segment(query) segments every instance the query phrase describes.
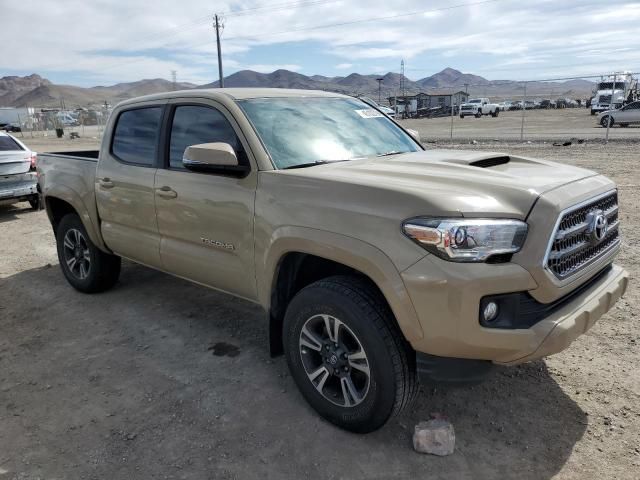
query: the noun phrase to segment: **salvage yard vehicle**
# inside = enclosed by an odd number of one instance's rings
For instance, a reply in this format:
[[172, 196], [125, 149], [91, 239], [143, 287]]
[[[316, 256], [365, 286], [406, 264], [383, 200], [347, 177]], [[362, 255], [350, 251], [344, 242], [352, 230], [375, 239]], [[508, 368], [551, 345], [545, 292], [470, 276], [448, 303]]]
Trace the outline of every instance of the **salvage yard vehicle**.
[[606, 313], [626, 290], [629, 275], [613, 262], [620, 247], [618, 195], [614, 182], [592, 171], [553, 162], [495, 153], [425, 149], [406, 129], [361, 100], [333, 93], [302, 90], [229, 88], [170, 92], [128, 100], [116, 106], [107, 124], [101, 150], [63, 154], [42, 154], [38, 165], [40, 187], [56, 239], [62, 273], [75, 289], [88, 293], [102, 292], [117, 284], [122, 257], [262, 305], [269, 323], [271, 354], [284, 353], [292, 375], [303, 396], [320, 415], [342, 428], [357, 432], [372, 432], [407, 407], [418, 392], [418, 382], [465, 382], [481, 380], [496, 365], [516, 365], [562, 351]]
[[37, 175], [35, 171], [37, 154], [31, 151], [20, 141], [7, 133], [0, 132], [0, 204], [10, 204], [24, 201], [28, 201], [33, 209], [39, 209], [39, 196], [37, 190]]
[[489, 98], [478, 98], [474, 99], [471, 99], [467, 102], [462, 104], [460, 108], [460, 118], [471, 115], [479, 118], [485, 115], [490, 115], [493, 117], [497, 117], [499, 113], [499, 105], [490, 103]]
[[629, 104], [619, 109], [606, 111], [598, 114], [598, 123], [603, 127], [612, 126], [616, 124], [622, 127], [626, 127], [631, 124], [635, 124], [640, 123], [640, 101], [629, 103]]

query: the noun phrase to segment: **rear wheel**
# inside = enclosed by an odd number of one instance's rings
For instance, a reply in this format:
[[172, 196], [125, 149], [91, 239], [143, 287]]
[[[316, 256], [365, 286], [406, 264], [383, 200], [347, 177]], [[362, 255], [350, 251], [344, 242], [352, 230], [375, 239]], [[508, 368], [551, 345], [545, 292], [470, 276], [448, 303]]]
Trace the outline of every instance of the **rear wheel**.
[[33, 196], [28, 200], [30, 205], [33, 210], [40, 210], [40, 197], [38, 196]]
[[465, 115], [461, 114], [460, 113], [460, 118], [463, 119], [464, 119]]
[[607, 126], [611, 127], [614, 125], [614, 121], [612, 117], [608, 115], [607, 115], [603, 117], [602, 118], [600, 121], [601, 126], [606, 128]]
[[499, 113], [499, 111], [497, 108], [495, 111], [491, 113], [492, 117], [498, 117]]
[[74, 214], [68, 214], [61, 219], [56, 232], [57, 250], [61, 268], [67, 280], [74, 288], [85, 293], [95, 293], [104, 291], [112, 287], [118, 281], [121, 264], [120, 257], [108, 254], [97, 248], [91, 241], [78, 215]]
[[417, 383], [411, 352], [394, 321], [392, 314], [378, 292], [365, 281], [356, 277], [336, 276], [313, 283], [300, 291], [288, 306], [284, 323], [285, 353], [292, 376], [305, 399], [325, 419], [349, 431], [365, 433], [378, 429], [391, 417], [401, 412], [416, 395]]

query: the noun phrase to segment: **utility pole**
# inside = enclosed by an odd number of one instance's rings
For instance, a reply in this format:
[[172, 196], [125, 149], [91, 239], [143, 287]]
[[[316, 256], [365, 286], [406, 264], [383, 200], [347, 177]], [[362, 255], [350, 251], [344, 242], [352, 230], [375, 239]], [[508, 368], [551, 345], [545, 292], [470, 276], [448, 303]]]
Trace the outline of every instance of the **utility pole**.
[[378, 78], [376, 79], [379, 85], [378, 88], [378, 104], [382, 103], [381, 102], [381, 85], [384, 79], [385, 78]]
[[218, 59], [219, 81], [219, 87], [224, 89], [224, 82], [222, 62], [221, 48], [220, 37], [220, 31], [223, 26], [221, 20], [217, 14], [214, 14], [214, 27], [216, 31], [217, 51]]
[[177, 89], [177, 71], [175, 70], [171, 70], [172, 83], [172, 87], [173, 91], [176, 91]]
[[401, 71], [400, 86], [402, 97], [405, 97], [405, 82], [404, 78], [405, 78], [404, 74], [405, 70], [404, 61], [402, 58], [401, 63]]
[[468, 83], [464, 83], [465, 89], [465, 93], [468, 94], [468, 88], [469, 84]]

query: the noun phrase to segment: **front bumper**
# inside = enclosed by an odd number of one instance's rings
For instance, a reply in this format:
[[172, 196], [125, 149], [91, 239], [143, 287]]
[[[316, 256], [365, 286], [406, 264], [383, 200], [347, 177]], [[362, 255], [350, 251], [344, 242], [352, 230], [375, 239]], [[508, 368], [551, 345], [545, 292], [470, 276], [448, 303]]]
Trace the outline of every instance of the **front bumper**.
[[37, 189], [37, 176], [35, 172], [28, 173], [17, 175], [12, 175], [0, 177], [0, 202], [5, 203], [12, 201], [16, 201], [23, 200], [38, 194]]
[[514, 365], [543, 357], [563, 350], [579, 336], [589, 330], [598, 319], [610, 309], [626, 290], [628, 281], [627, 271], [615, 265], [585, 290], [529, 328], [511, 329], [486, 328], [479, 324], [479, 304], [483, 296], [512, 292], [535, 290], [538, 286], [527, 270], [516, 264], [457, 264], [439, 259], [432, 255], [428, 255], [401, 274], [425, 335], [411, 344], [416, 351], [437, 356], [490, 361], [499, 364]]

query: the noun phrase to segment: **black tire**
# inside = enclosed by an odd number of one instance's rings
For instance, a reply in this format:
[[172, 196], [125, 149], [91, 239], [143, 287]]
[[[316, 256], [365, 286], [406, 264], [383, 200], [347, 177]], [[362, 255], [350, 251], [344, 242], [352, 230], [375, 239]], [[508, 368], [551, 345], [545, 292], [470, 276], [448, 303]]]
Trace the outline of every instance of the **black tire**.
[[499, 110], [497, 108], [495, 111], [491, 113], [491, 116], [495, 118], [496, 116], [497, 118], [499, 114]]
[[483, 114], [481, 112], [477, 112], [475, 115], [476, 118], [481, 118]]
[[591, 110], [591, 112], [590, 112], [592, 116], [595, 116], [596, 115], [596, 111], [595, 110]]
[[32, 209], [37, 211], [40, 210], [40, 197], [38, 196], [33, 196], [35, 197], [31, 197], [28, 201]]
[[461, 114], [460, 113], [460, 118], [463, 119], [465, 118], [465, 115]]
[[[305, 399], [326, 420], [344, 429], [358, 433], [368, 433], [381, 427], [392, 417], [399, 414], [414, 399], [418, 389], [413, 352], [401, 334], [389, 308], [376, 289], [363, 279], [346, 276], [334, 276], [314, 283], [299, 291], [288, 306], [284, 322], [284, 349], [291, 374]], [[349, 396], [343, 388], [339, 397], [337, 392], [342, 382], [342, 375], [352, 377], [351, 385], [356, 385], [360, 368], [352, 367], [351, 358], [354, 348], [346, 348], [350, 355], [336, 353], [348, 365], [339, 366], [331, 373], [323, 373], [319, 389], [312, 381], [308, 373], [331, 366], [331, 351], [327, 352], [329, 345], [342, 345], [352, 337], [356, 339], [355, 350], [364, 352], [364, 362], [368, 366], [367, 389], [358, 396]], [[302, 335], [303, 327], [308, 332], [310, 323], [320, 317], [320, 326], [327, 316], [334, 329], [338, 318], [343, 325], [336, 336], [338, 343], [333, 344], [329, 338], [325, 338], [319, 349], [310, 349], [301, 344]], [[314, 356], [319, 360], [319, 365], [308, 367]], [[314, 340], [321, 340], [321, 335], [314, 331]], [[349, 373], [342, 373], [342, 368], [349, 369]], [[362, 380], [359, 385], [364, 388]]]
[[609, 127], [613, 127], [614, 123], [615, 123], [613, 118], [609, 115], [605, 115], [607, 116], [602, 117], [600, 121], [600, 125], [605, 128], [607, 127], [607, 122], [609, 123]]
[[57, 252], [63, 274], [69, 283], [76, 289], [85, 293], [98, 293], [109, 289], [116, 283], [119, 277], [121, 266], [121, 261], [120, 257], [106, 253], [97, 248], [91, 241], [82, 222], [77, 214], [67, 214], [60, 222], [56, 230]]

